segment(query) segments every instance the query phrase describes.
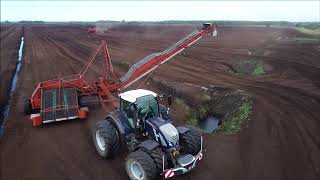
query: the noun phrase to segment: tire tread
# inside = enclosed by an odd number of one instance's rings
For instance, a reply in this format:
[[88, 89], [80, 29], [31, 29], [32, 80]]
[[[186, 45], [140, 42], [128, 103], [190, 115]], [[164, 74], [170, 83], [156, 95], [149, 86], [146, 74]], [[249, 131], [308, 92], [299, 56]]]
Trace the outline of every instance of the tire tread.
[[189, 129], [187, 132], [180, 134], [180, 140], [184, 153], [189, 153], [193, 155], [195, 155], [200, 151], [201, 145], [201, 133], [197, 130], [194, 128], [189, 128]]

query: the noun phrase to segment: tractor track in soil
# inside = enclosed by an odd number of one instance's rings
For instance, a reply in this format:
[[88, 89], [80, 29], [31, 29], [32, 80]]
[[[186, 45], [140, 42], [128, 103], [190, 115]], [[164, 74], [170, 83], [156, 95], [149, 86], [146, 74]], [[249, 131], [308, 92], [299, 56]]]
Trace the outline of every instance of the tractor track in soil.
[[[219, 28], [219, 36], [215, 38], [204, 38], [186, 50], [186, 54], [176, 56], [173, 60], [161, 66], [151, 75], [155, 78], [172, 81], [186, 82], [203, 86], [217, 85], [244, 90], [254, 97], [253, 115], [248, 125], [238, 136], [205, 136], [205, 157], [194, 171], [176, 179], [311, 179], [319, 179], [320, 175], [320, 66], [320, 44], [314, 43], [291, 44], [277, 39], [279, 37], [309, 37], [292, 29], [278, 28], [244, 27], [229, 26]], [[191, 31], [195, 27], [169, 26], [128, 26], [118, 27], [103, 35], [87, 35], [85, 29], [79, 26], [25, 26], [25, 42], [24, 59], [16, 92], [13, 97], [14, 106], [5, 125], [5, 134], [0, 140], [1, 155], [0, 160], [0, 179], [127, 179], [124, 167], [125, 153], [110, 160], [102, 160], [98, 156], [91, 141], [90, 128], [96, 121], [102, 119], [106, 112], [101, 109], [91, 111], [88, 119], [84, 121], [71, 121], [52, 124], [37, 128], [32, 127], [28, 117], [24, 115], [20, 104], [23, 96], [30, 96], [39, 81], [67, 75], [77, 72], [99, 45], [101, 39], [105, 39], [119, 76], [125, 73], [124, 69], [116, 65], [120, 62], [127, 62], [131, 64], [151, 53], [159, 51], [169, 46]], [[272, 69], [264, 75], [256, 77], [232, 74], [232, 64], [242, 60], [255, 58], [271, 65]], [[273, 52], [267, 55], [263, 53], [248, 55], [247, 51], [260, 52]], [[107, 106], [107, 110], [112, 110], [113, 106]], [[147, 83], [142, 86], [148, 88]]]

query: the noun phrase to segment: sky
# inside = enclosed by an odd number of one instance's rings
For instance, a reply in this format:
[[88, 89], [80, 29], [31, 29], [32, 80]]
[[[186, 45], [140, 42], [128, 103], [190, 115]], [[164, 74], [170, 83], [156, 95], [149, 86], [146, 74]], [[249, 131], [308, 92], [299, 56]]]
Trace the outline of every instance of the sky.
[[151, 21], [174, 20], [238, 20], [261, 21], [291, 21], [295, 22], [299, 21], [303, 22], [307, 21], [320, 22], [320, 0], [314, 1], [200, 1], [123, 1], [35, 1], [6, 1], [1, 0], [1, 21], [19, 21], [23, 20], [58, 21], [95, 21], [100, 20]]

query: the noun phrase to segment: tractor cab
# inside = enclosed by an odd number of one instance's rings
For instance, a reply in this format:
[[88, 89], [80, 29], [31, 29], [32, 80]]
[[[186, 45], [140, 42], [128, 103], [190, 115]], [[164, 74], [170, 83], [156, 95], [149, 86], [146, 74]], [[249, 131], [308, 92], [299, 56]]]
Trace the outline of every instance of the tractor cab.
[[127, 117], [128, 121], [129, 124], [131, 128], [141, 128], [144, 124], [146, 119], [148, 119], [154, 117], [159, 117], [159, 107], [157, 98], [157, 94], [151, 91], [142, 89], [136, 89], [138, 90], [133, 90], [129, 91], [119, 94], [120, 100], [120, 109], [121, 113]]

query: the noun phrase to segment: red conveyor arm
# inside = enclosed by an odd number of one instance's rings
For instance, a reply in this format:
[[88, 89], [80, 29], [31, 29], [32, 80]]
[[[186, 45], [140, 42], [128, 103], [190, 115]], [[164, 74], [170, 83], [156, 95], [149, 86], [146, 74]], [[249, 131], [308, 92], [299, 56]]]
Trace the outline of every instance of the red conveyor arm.
[[160, 65], [166, 62], [176, 55], [181, 52], [187, 47], [198, 41], [198, 40], [207, 35], [211, 35], [216, 36], [217, 32], [215, 24], [207, 23], [203, 26], [202, 30], [195, 31], [190, 34], [162, 52], [152, 54], [139, 61], [131, 67], [127, 73], [121, 78], [119, 83], [113, 84], [110, 88], [111, 91], [123, 90], [124, 89], [143, 77], [154, 70]]

